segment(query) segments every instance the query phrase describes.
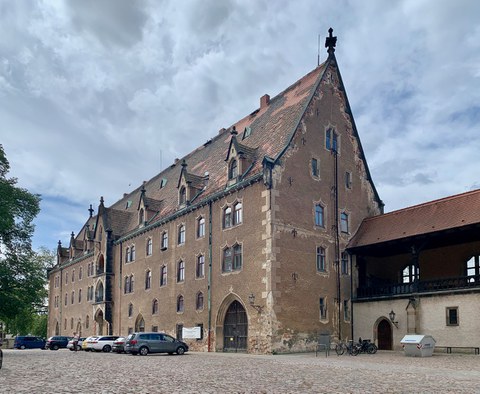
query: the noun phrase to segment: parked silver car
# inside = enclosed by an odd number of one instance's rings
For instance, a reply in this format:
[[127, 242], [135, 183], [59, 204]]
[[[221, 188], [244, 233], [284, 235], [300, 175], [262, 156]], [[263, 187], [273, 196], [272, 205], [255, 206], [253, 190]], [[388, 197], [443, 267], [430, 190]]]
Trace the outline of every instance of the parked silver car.
[[175, 353], [181, 355], [188, 351], [188, 344], [176, 339], [168, 334], [155, 332], [139, 332], [130, 334], [127, 338], [125, 347], [125, 351], [134, 355], [138, 354], [142, 355], [146, 355], [149, 353], [166, 353], [171, 354]]

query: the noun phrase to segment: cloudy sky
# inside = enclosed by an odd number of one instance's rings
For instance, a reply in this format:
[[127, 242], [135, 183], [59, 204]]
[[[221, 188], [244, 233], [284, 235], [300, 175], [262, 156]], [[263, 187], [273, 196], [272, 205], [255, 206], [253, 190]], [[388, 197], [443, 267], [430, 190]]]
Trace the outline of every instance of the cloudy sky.
[[89, 203], [96, 209], [101, 195], [109, 205], [172, 163], [258, 107], [260, 97], [266, 93], [274, 96], [317, 66], [318, 33], [321, 37], [320, 61], [327, 59], [323, 43], [330, 26], [338, 38], [336, 55], [373, 179], [388, 211], [480, 187], [480, 2], [476, 0], [412, 0], [396, 1], [374, 0], [170, 0], [69, 0], [0, 0], [0, 139], [19, 185], [42, 195], [41, 212], [36, 221], [34, 245], [55, 248], [58, 239], [68, 245], [70, 231], [78, 231], [87, 218]]

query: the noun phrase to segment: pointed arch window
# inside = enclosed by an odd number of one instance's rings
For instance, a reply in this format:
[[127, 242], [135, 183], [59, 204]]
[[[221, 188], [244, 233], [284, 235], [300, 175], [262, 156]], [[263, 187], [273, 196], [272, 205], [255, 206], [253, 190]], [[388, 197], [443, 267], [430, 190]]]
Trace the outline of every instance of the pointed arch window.
[[196, 272], [196, 278], [203, 278], [205, 275], [205, 257], [204, 255], [200, 255], [197, 257]]
[[95, 302], [103, 302], [104, 298], [104, 287], [102, 282], [99, 282], [96, 288], [95, 295]]
[[82, 289], [79, 289], [78, 294], [78, 302], [81, 303], [82, 299]]
[[237, 178], [238, 176], [238, 163], [236, 159], [232, 159], [230, 163], [229, 168], [228, 178], [229, 180], [233, 180]]
[[179, 313], [184, 311], [184, 299], [183, 295], [179, 295], [177, 299], [177, 312], [179, 312]]
[[153, 252], [153, 242], [151, 238], [148, 238], [146, 244], [146, 254], [147, 256], [151, 256]]
[[237, 202], [234, 206], [233, 211], [234, 209], [233, 218], [233, 225], [237, 225], [242, 223], [243, 216], [242, 211], [242, 204], [241, 202]]
[[85, 328], [89, 329], [87, 328], [89, 328], [89, 315], [86, 316]]
[[184, 282], [185, 278], [185, 265], [184, 261], [180, 260], [177, 267], [177, 282]]
[[131, 262], [135, 261], [135, 245], [132, 245], [130, 248], [130, 260]]
[[325, 138], [326, 145], [326, 149], [334, 152], [338, 152], [338, 136], [334, 129], [331, 128], [326, 131], [326, 140]]
[[198, 292], [196, 298], [196, 310], [203, 310], [204, 308], [204, 296], [202, 292]]
[[131, 248], [127, 247], [125, 253], [125, 263], [131, 262], [130, 261], [130, 249]]
[[161, 249], [162, 251], [167, 249], [168, 247], [168, 232], [166, 231], [165, 230], [162, 234], [161, 243]]
[[154, 299], [152, 302], [152, 314], [154, 315], [158, 314], [159, 308], [159, 304], [157, 299]]
[[151, 288], [151, 284], [152, 274], [150, 270], [147, 270], [145, 276], [145, 288], [146, 290]]
[[184, 226], [183, 224], [179, 226], [178, 231], [178, 245], [183, 245], [185, 242], [185, 224]]
[[205, 235], [205, 219], [204, 217], [200, 217], [197, 221], [197, 238], [203, 238]]
[[131, 303], [129, 303], [128, 308], [128, 316], [130, 319], [133, 315], [133, 304]]
[[167, 267], [168, 266], [164, 265], [161, 267], [160, 276], [160, 286], [166, 286], [167, 284]]
[[232, 225], [232, 208], [229, 206], [224, 209], [223, 222], [223, 227], [226, 228], [230, 228]]

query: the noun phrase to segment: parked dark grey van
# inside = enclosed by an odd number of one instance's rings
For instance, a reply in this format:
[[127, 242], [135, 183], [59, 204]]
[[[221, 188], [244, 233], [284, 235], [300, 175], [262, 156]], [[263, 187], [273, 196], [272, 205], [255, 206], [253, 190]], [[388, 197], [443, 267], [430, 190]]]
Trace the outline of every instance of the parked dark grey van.
[[16, 336], [14, 342], [14, 348], [17, 349], [33, 349], [37, 348], [41, 349], [45, 349], [46, 344], [46, 340], [42, 338], [33, 336]]
[[175, 353], [181, 355], [188, 351], [188, 344], [176, 339], [168, 334], [155, 332], [139, 332], [137, 333], [133, 333], [128, 336], [126, 340], [125, 351], [134, 355], [138, 354], [142, 355], [146, 355], [149, 353], [166, 353], [171, 354]]

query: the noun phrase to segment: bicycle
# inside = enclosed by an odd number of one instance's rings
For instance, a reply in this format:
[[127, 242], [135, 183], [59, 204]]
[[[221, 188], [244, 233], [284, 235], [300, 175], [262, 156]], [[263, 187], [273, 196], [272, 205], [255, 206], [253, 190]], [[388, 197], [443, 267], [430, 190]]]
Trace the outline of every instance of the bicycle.
[[376, 353], [378, 349], [376, 345], [373, 343], [371, 343], [370, 339], [362, 340], [361, 336], [357, 345], [359, 349], [359, 353], [363, 353], [374, 354]]
[[359, 349], [358, 345], [353, 343], [353, 340], [349, 340], [347, 344], [343, 341], [338, 342], [335, 346], [335, 350], [338, 356], [342, 355], [346, 352], [351, 355], [355, 356], [359, 354]]

